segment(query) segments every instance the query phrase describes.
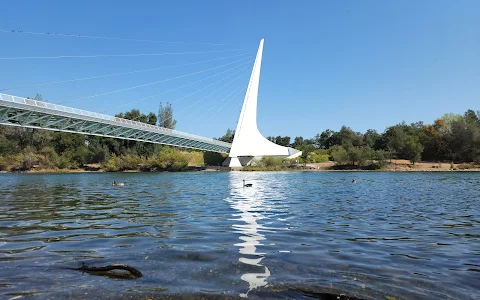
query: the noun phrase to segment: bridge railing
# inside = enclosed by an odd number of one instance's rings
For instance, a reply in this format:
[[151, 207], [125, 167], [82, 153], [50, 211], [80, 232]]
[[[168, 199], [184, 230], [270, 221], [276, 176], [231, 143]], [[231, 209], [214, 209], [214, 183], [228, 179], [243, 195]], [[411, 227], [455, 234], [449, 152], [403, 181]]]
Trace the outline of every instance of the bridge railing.
[[0, 100], [38, 107], [41, 108], [45, 108], [54, 110], [64, 112], [110, 121], [133, 125], [151, 129], [161, 132], [168, 132], [178, 136], [181, 136], [210, 143], [231, 148], [231, 144], [224, 142], [195, 135], [166, 128], [158, 126], [130, 120], [107, 115], [83, 110], [65, 106], [21, 97], [0, 93]]

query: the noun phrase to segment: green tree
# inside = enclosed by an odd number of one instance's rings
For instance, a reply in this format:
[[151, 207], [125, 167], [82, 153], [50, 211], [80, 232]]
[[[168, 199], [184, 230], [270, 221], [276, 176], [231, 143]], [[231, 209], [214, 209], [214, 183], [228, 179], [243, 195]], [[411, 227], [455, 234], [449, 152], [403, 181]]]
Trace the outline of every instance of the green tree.
[[419, 140], [423, 147], [424, 147], [424, 151], [422, 153], [422, 159], [430, 161], [439, 160], [443, 160], [447, 158], [447, 153], [448, 149], [447, 142], [447, 133], [444, 120], [440, 119], [435, 120], [433, 125], [424, 125], [421, 129], [419, 135]]
[[279, 136], [278, 135], [275, 139], [275, 143], [282, 146], [288, 146], [286, 147], [290, 146], [290, 139], [292, 139], [288, 136], [283, 136], [285, 137]]
[[451, 126], [453, 122], [460, 120], [463, 117], [459, 114], [447, 113], [440, 118], [445, 122], [445, 126], [448, 132], [449, 131], [451, 130]]
[[347, 164], [349, 161], [349, 156], [347, 152], [342, 146], [337, 145], [330, 147], [330, 154], [334, 162], [340, 165]]
[[329, 129], [327, 129], [321, 133], [316, 134], [314, 138], [316, 147], [322, 149], [326, 149], [330, 148], [329, 140], [333, 132]]
[[229, 143], [233, 143], [234, 135], [235, 137], [235, 131], [228, 128], [224, 136], [218, 138], [218, 140]]
[[420, 161], [422, 150], [423, 152], [423, 147], [420, 143], [418, 139], [418, 137], [412, 136], [408, 136], [404, 142], [402, 151], [404, 152], [405, 158], [410, 160], [413, 164]]
[[304, 142], [304, 141], [303, 137], [299, 136], [297, 136], [296, 138], [295, 136], [294, 142], [292, 146], [294, 148], [295, 148], [303, 144]]
[[372, 129], [368, 129], [364, 135], [363, 133], [363, 141], [365, 145], [373, 149], [379, 150], [382, 147], [381, 142], [381, 136], [376, 130]]
[[156, 114], [152, 112], [150, 112], [147, 116], [147, 123], [151, 125], [156, 125], [158, 119]]
[[349, 160], [354, 167], [357, 163], [357, 165], [362, 165], [365, 160], [363, 148], [359, 147], [353, 147], [353, 146], [346, 149], [347, 155]]
[[470, 123], [474, 123], [478, 124], [479, 122], [479, 118], [475, 112], [474, 110], [468, 109], [465, 113], [464, 115], [465, 121]]
[[471, 122], [468, 118], [464, 117], [452, 122], [450, 134], [448, 140], [448, 147], [450, 154], [451, 159], [455, 161], [460, 160], [460, 161], [469, 162], [476, 161], [480, 160], [480, 126], [476, 123]]

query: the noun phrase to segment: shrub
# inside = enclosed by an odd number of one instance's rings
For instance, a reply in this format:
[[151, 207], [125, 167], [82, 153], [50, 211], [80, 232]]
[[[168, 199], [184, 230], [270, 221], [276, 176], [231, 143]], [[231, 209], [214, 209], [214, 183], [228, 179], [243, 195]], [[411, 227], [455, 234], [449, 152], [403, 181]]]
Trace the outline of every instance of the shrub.
[[188, 162], [188, 166], [203, 166], [204, 164], [204, 156], [202, 152], [195, 151], [191, 151], [189, 152], [183, 152], [183, 155], [187, 158]]
[[263, 158], [262, 156], [261, 162], [260, 160], [262, 166], [268, 167], [279, 166], [283, 166], [283, 159], [281, 158], [276, 158], [268, 156], [264, 156]]
[[59, 157], [58, 155], [52, 147], [45, 147], [40, 150], [39, 161], [39, 163], [43, 168], [52, 169], [56, 168], [58, 165]]
[[120, 159], [114, 153], [107, 161], [102, 164], [102, 167], [108, 172], [116, 172], [120, 170]]
[[[315, 152], [310, 152], [307, 156], [306, 161], [309, 162], [318, 163], [325, 162], [329, 161], [329, 155], [327, 154], [318, 154], [316, 150]], [[326, 152], [326, 150], [322, 150], [322, 152]]]
[[227, 158], [227, 155], [225, 154], [218, 153], [206, 151], [206, 152], [203, 153], [203, 159], [205, 164], [208, 165], [221, 165], [223, 161]]
[[0, 171], [5, 171], [7, 170], [7, 166], [6, 159], [2, 156], [0, 154]]
[[349, 156], [346, 150], [341, 146], [334, 146], [330, 148], [330, 154], [337, 165], [338, 164], [345, 164], [349, 162]]
[[31, 169], [35, 166], [34, 165], [38, 164], [38, 158], [36, 154], [30, 151], [28, 151], [24, 153], [22, 162], [21, 163], [21, 169], [26, 171]]
[[464, 163], [466, 164], [461, 164], [456, 167], [460, 170], [465, 170], [474, 168], [476, 167], [472, 164]]

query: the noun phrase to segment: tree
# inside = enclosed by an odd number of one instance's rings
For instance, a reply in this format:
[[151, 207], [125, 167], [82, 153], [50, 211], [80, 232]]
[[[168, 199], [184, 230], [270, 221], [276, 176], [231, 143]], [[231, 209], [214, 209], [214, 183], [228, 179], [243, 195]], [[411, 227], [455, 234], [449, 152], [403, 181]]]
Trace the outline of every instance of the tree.
[[279, 136], [278, 135], [275, 139], [275, 143], [282, 146], [288, 146], [286, 147], [290, 146], [290, 139], [292, 139], [288, 136], [283, 137]]
[[328, 129], [327, 129], [320, 134], [317, 134], [315, 137], [315, 143], [318, 148], [323, 149], [328, 149], [332, 146], [333, 146], [331, 139], [334, 132], [332, 130]]
[[217, 139], [224, 142], [233, 143], [233, 140], [235, 135], [235, 131], [228, 128], [227, 131], [224, 136], [223, 136]]
[[34, 100], [41, 101], [43, 101], [43, 97], [40, 95], [42, 94], [36, 93], [36, 97], [35, 95]]
[[162, 103], [161, 102], [159, 106], [158, 117], [158, 125], [165, 128], [174, 129], [176, 125], [177, 121], [173, 118], [173, 111], [172, 106], [171, 104], [167, 102], [167, 103], [164, 107]]
[[156, 125], [157, 123], [157, 115], [155, 113], [151, 112], [147, 115], [147, 123], [151, 125]]
[[470, 123], [479, 123], [479, 119], [477, 115], [474, 110], [469, 109], [465, 112], [464, 116], [465, 120]]
[[373, 149], [380, 149], [381, 147], [381, 136], [376, 130], [372, 129], [368, 129], [364, 135], [363, 136], [363, 141], [365, 144], [367, 146]]
[[330, 154], [333, 160], [334, 161], [338, 164], [340, 164], [340, 165], [348, 163], [349, 159], [349, 156], [347, 152], [342, 146], [336, 145], [330, 148]]
[[414, 165], [416, 161], [417, 162], [420, 161], [422, 150], [423, 152], [423, 147], [420, 143], [417, 137], [412, 136], [408, 136], [408, 137], [405, 141], [402, 149], [405, 156], [405, 158], [409, 159]]
[[452, 160], [458, 160], [468, 162], [476, 161], [480, 160], [480, 126], [470, 121], [465, 117], [463, 117], [456, 121], [452, 122], [451, 127], [451, 133], [448, 139], [448, 148], [450, 151], [450, 155]]
[[452, 123], [461, 119], [463, 117], [459, 114], [447, 113], [440, 118], [444, 121], [446, 129], [449, 131], [450, 131]]
[[422, 155], [422, 159], [431, 161], [438, 160], [442, 160], [446, 158], [447, 152], [447, 133], [445, 129], [445, 122], [440, 119], [435, 120], [433, 125], [424, 125], [421, 129], [419, 135], [419, 140], [424, 148]]
[[340, 145], [342, 145], [345, 149], [353, 147], [359, 147], [363, 145], [363, 136], [359, 133], [353, 131], [350, 127], [342, 126], [339, 133]]
[[366, 160], [363, 155], [364, 153], [363, 148], [357, 147], [351, 147], [346, 150], [347, 152], [348, 158], [353, 166], [354, 166], [356, 162], [358, 166], [359, 165], [363, 163]]
[[295, 136], [294, 142], [292, 146], [294, 148], [295, 148], [303, 144], [304, 142], [304, 141], [303, 137], [299, 136], [297, 136], [296, 138]]
[[407, 137], [407, 135], [402, 127], [402, 125], [397, 125], [388, 127], [384, 134], [384, 135], [386, 142], [387, 149], [391, 152], [398, 157], [402, 157], [402, 148], [404, 144]]

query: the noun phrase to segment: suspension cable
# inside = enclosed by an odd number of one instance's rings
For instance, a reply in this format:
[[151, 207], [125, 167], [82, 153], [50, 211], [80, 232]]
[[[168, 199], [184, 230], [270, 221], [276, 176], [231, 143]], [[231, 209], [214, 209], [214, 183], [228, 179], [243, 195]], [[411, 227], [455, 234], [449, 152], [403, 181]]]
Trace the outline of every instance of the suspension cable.
[[245, 48], [240, 49], [215, 50], [202, 51], [186, 52], [175, 52], [153, 53], [127, 54], [111, 54], [89, 55], [72, 55], [50, 56], [37, 56], [15, 57], [0, 57], [0, 60], [14, 60], [35, 59], [55, 59], [78, 58], [83, 58], [118, 57], [129, 57], [152, 56], [158, 56], [173, 55], [194, 54], [217, 53], [223, 52], [240, 51], [249, 50]]
[[19, 34], [40, 35], [51, 36], [70, 37], [75, 38], [98, 39], [111, 40], [122, 41], [139, 42], [162, 43], [177, 44], [204, 45], [221, 46], [225, 46], [226, 44], [217, 43], [199, 42], [193, 42], [173, 41], [159, 40], [141, 39], [123, 38], [111, 37], [97, 36], [93, 36], [74, 34], [57, 33], [47, 32], [35, 32], [19, 30], [10, 30], [0, 29], [0, 33], [15, 33]]
[[[245, 67], [215, 82], [211, 84], [184, 96], [177, 99], [171, 102], [171, 104], [177, 103], [178, 102], [190, 96], [203, 90], [216, 84], [229, 78], [238, 73], [247, 69], [249, 67]], [[182, 87], [187, 86], [185, 85], [180, 87], [179, 87], [166, 91], [150, 96], [134, 101], [135, 102], [136, 102], [150, 98], [163, 94], [170, 92], [170, 91], [178, 89]], [[231, 80], [230, 82], [224, 85], [218, 89], [213, 92], [214, 93], [222, 88], [232, 82]], [[138, 116], [138, 117], [132, 119], [132, 120], [136, 120], [142, 116]], [[131, 102], [120, 106], [124, 106], [133, 103]], [[219, 73], [209, 77], [217, 76], [218, 75], [222, 73]], [[113, 110], [114, 109], [110, 109], [110, 110], [103, 111], [102, 113]], [[204, 78], [204, 79], [197, 81], [198, 82], [208, 78]], [[233, 80], [240, 78], [238, 77]], [[191, 84], [186, 84], [189, 85]]]
[[[188, 110], [193, 106], [201, 101], [202, 101], [208, 97], [209, 97], [217, 92], [221, 89], [233, 82], [239, 78], [245, 75], [248, 71], [245, 71], [234, 79], [211, 93], [210, 93], [204, 97], [194, 102], [187, 107], [182, 110], [177, 114], [180, 114]], [[169, 120], [173, 118], [173, 114], [171, 117], [166, 119], [165, 121]], [[223, 94], [227, 91], [223, 91], [223, 92], [218, 95], [221, 95]], [[247, 69], [246, 67], [245, 69]]]
[[[210, 114], [210, 118], [212, 118], [223, 110], [231, 101], [235, 99], [235, 97], [232, 97], [232, 98], [224, 103], [220, 108], [220, 109], [215, 112], [211, 115]], [[244, 102], [240, 102], [241, 105]], [[235, 106], [236, 107], [239, 105]]]
[[116, 93], [134, 89], [161, 83], [170, 81], [186, 77], [202, 73], [229, 65], [243, 61], [244, 61], [250, 58], [244, 58], [234, 62], [215, 67], [195, 72], [184, 75], [161, 80], [131, 87], [121, 89], [102, 93], [84, 97], [79, 98], [65, 102], [59, 103], [62, 104], [76, 101], [94, 98], [100, 96], [102, 96]]
[[[191, 83], [184, 85], [165, 91], [133, 101], [120, 105], [112, 109], [109, 109], [102, 112], [102, 113], [114, 110], [115, 109], [122, 107], [142, 101], [148, 99], [179, 89], [205, 80], [219, 75], [226, 72], [230, 71], [239, 67], [239, 66], [235, 66], [237, 67], [232, 68], [201, 79]], [[224, 80], [230, 77], [239, 72], [239, 71], [237, 71], [232, 74], [214, 83], [215, 84]], [[172, 104], [177, 102], [181, 100], [182, 98], [175, 100]], [[245, 65], [250, 63], [249, 62], [239, 65], [241, 66]], [[240, 69], [240, 71], [244, 70], [248, 68], [249, 67], [245, 67], [245, 68]], [[194, 93], [201, 91], [199, 90]]]
[[79, 78], [60, 81], [48, 82], [16, 87], [0, 89], [0, 91], [13, 90], [33, 87], [50, 85], [54, 84], [65, 83], [88, 80], [103, 78], [115, 76], [133, 74], [138, 73], [158, 70], [162, 69], [173, 68], [183, 66], [193, 65], [208, 62], [230, 58], [234, 57], [243, 56], [247, 55], [249, 53], [244, 53], [242, 54], [236, 55], [219, 58], [209, 60], [205, 60], [196, 62], [182, 64], [176, 65], [166, 66], [155, 68], [146, 69], [126, 72], [116, 73], [96, 76]]
[[[211, 108], [206, 111], [204, 115], [200, 116], [192, 121], [194, 122], [203, 117], [210, 111], [214, 108], [220, 103], [221, 103], [227, 99], [233, 94], [235, 93], [235, 96], [241, 92], [243, 90], [239, 90], [240, 88], [245, 87], [247, 86], [243, 85], [238, 87], [231, 92], [220, 101], [214, 104]], [[237, 91], [238, 90], [240, 91]]]

